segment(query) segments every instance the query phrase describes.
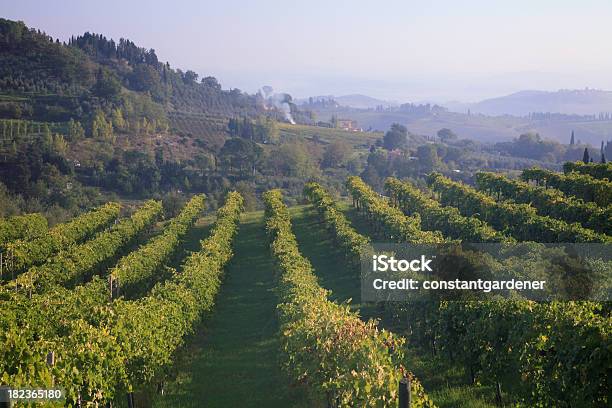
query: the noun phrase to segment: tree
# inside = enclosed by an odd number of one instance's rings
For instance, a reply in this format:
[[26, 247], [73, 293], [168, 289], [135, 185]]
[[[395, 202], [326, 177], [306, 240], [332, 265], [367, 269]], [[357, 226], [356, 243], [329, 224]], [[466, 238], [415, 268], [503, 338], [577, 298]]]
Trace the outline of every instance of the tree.
[[441, 141], [446, 142], [450, 141], [451, 140], [457, 139], [457, 136], [451, 129], [445, 128], [438, 130], [437, 135]]
[[104, 114], [101, 110], [97, 110], [93, 118], [91, 128], [91, 134], [93, 138], [104, 140], [109, 140], [114, 141], [113, 136], [113, 127], [111, 121], [107, 121]]
[[73, 141], [77, 141], [83, 138], [85, 133], [85, 132], [80, 122], [75, 121], [71, 118], [69, 122], [68, 123], [68, 136], [69, 140]]
[[96, 82], [92, 90], [94, 95], [106, 99], [114, 99], [120, 94], [121, 90], [121, 84], [114, 74], [108, 72], [100, 69], [97, 75]]
[[196, 154], [193, 160], [196, 168], [201, 170], [202, 172], [214, 169], [215, 163], [214, 155], [210, 153], [200, 153]]
[[62, 134], [56, 134], [53, 138], [53, 150], [61, 155], [63, 155], [67, 152], [68, 148], [68, 144], [64, 138]]
[[135, 90], [144, 92], [148, 91], [152, 91], [159, 87], [161, 83], [161, 79], [158, 71], [153, 67], [149, 65], [145, 64], [137, 64], [134, 68], [132, 73], [129, 78], [129, 83], [131, 88]]
[[388, 170], [389, 166], [388, 153], [381, 149], [375, 149], [367, 156], [367, 167], [373, 167], [376, 171], [381, 177], [389, 175], [389, 171]]
[[184, 82], [187, 84], [193, 84], [197, 81], [198, 75], [198, 74], [191, 70], [188, 70], [184, 75]]
[[607, 157], [611, 157], [612, 155], [612, 143], [609, 141], [607, 141], [604, 148], [604, 153], [606, 156]]
[[242, 172], [246, 170], [255, 172], [255, 166], [259, 161], [263, 152], [260, 146], [249, 140], [241, 138], [231, 138], [226, 141], [219, 154], [219, 157], [223, 166], [227, 167], [229, 171], [236, 170]]
[[368, 165], [365, 169], [360, 176], [363, 180], [365, 182], [377, 190], [381, 190], [383, 185], [383, 180], [380, 176], [376, 169], [372, 166]]
[[242, 123], [244, 122], [234, 118], [230, 118], [228, 122], [228, 130], [230, 135], [234, 137], [241, 137], [242, 131]]
[[570, 145], [574, 145], [575, 143], [575, 137], [574, 132], [572, 129], [570, 141]]
[[564, 146], [555, 141], [545, 140], [537, 133], [533, 132], [528, 132], [523, 134], [522, 134], [512, 142], [507, 142], [497, 143], [496, 145], [500, 150], [508, 153], [513, 156], [524, 157], [539, 160], [555, 160], [555, 158], [561, 157], [567, 150], [567, 146]]
[[385, 149], [390, 150], [405, 148], [407, 144], [407, 131], [406, 127], [397, 123], [393, 123], [389, 131], [387, 131], [383, 138], [383, 145]]
[[302, 143], [294, 142], [284, 143], [272, 152], [267, 161], [267, 165], [271, 172], [276, 176], [281, 175], [289, 177], [298, 177], [304, 179], [308, 179], [318, 175], [318, 167], [305, 147]]
[[236, 183], [234, 187], [236, 191], [240, 193], [244, 200], [243, 204], [245, 211], [254, 211], [257, 206], [257, 200], [255, 187], [254, 183], [245, 181], [243, 180]]
[[589, 153], [587, 148], [584, 149], [583, 157], [582, 161], [585, 163], [589, 163], [590, 159]]
[[[123, 186], [127, 193], [135, 193], [141, 195], [147, 195], [152, 193], [158, 191], [161, 179], [161, 173], [154, 160], [148, 154], [135, 150], [123, 152], [123, 163], [119, 167], [120, 173], [123, 180]], [[114, 183], [110, 179], [109, 183]]]
[[605, 156], [605, 154], [602, 150], [601, 157], [601, 163], [603, 164], [607, 163]]
[[202, 78], [201, 83], [207, 87], [213, 88], [213, 89], [217, 90], [221, 90], [221, 86], [215, 77], [210, 76]]
[[259, 117], [255, 125], [255, 131], [254, 129], [255, 138], [256, 142], [262, 142], [277, 143], [279, 139], [279, 131], [277, 123], [275, 120], [269, 117]]
[[350, 154], [351, 150], [349, 145], [345, 142], [341, 140], [337, 140], [332, 143], [328, 144], [325, 148], [323, 155], [322, 166], [323, 168], [336, 167], [340, 167], [346, 160]]
[[43, 126], [42, 142], [42, 146], [44, 150], [49, 151], [51, 150], [53, 141], [52, 138], [52, 134], [50, 129], [46, 122]]
[[127, 123], [124, 118], [123, 115], [122, 111], [120, 108], [117, 108], [113, 109], [111, 114], [113, 127], [118, 130], [123, 131], [127, 130]]
[[164, 210], [164, 214], [168, 217], [176, 217], [180, 213], [186, 202], [186, 199], [184, 195], [180, 194], [175, 191], [171, 191], [163, 195], [162, 202]]
[[438, 168], [441, 163], [439, 156], [438, 156], [436, 147], [432, 144], [427, 144], [417, 147], [417, 156], [419, 159], [419, 164], [422, 170], [426, 172], [430, 172]]

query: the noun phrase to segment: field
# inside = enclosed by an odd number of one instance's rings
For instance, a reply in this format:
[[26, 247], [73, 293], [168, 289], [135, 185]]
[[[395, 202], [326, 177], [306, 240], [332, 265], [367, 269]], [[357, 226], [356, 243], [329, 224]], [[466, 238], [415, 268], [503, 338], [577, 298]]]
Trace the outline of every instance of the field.
[[358, 151], [365, 151], [379, 139], [383, 136], [383, 132], [353, 132], [340, 129], [300, 125], [292, 125], [283, 123], [279, 123], [279, 127], [281, 136], [288, 138], [292, 137], [296, 138], [300, 137], [312, 140], [317, 136], [321, 142], [328, 143], [341, 140], [349, 144], [354, 149]]
[[[565, 174], [533, 169], [522, 172], [523, 182], [481, 172], [474, 188], [436, 174], [428, 175], [428, 189], [420, 189], [407, 181], [388, 179], [382, 197], [356, 176], [346, 182], [348, 197], [334, 198], [316, 183], [307, 183], [303, 193], [308, 204], [286, 208], [280, 190], [264, 193], [265, 211], [242, 213], [242, 196], [230, 192], [217, 213], [205, 212], [205, 197], [195, 196], [176, 214], [165, 214], [159, 201], [125, 204], [109, 203], [49, 229], [40, 216], [4, 218], [0, 224], [3, 277], [0, 318], [0, 371], [13, 387], [62, 385], [71, 404], [112, 402], [117, 406], [190, 407], [265, 406], [282, 407], [398, 406], [398, 380], [410, 377], [412, 402], [415, 407], [488, 407], [504, 405], [605, 406], [610, 396], [606, 376], [611, 356], [607, 347], [612, 322], [607, 309], [595, 301], [536, 303], [520, 298], [478, 302], [362, 303], [358, 261], [368, 242], [441, 243], [448, 239], [509, 244], [519, 241], [611, 243], [609, 225], [601, 226], [610, 209], [609, 165], [575, 165]], [[508, 257], [502, 266], [515, 267], [516, 258]], [[320, 137], [334, 138], [334, 130]]]

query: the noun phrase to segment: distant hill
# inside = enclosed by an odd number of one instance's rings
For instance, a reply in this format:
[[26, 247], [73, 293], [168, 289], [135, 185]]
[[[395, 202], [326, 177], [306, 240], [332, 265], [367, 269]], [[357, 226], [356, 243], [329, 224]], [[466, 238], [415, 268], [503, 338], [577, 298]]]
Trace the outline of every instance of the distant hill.
[[396, 106], [399, 104], [392, 102], [375, 98], [366, 95], [358, 94], [352, 94], [336, 97], [335, 96], [335, 100], [342, 106], [347, 106], [360, 109], [375, 108], [381, 105], [386, 107], [389, 106]]
[[[351, 94], [349, 95], [337, 96], [329, 95], [311, 97], [314, 102], [326, 101], [335, 101], [338, 105], [358, 109], [372, 109], [382, 105], [382, 106], [387, 107], [391, 106], [395, 107], [400, 105], [398, 103], [379, 99], [365, 95], [359, 94]], [[310, 98], [297, 99], [297, 103], [307, 103]]]
[[584, 115], [597, 115], [603, 112], [612, 112], [612, 91], [589, 89], [582, 90], [561, 90], [554, 92], [531, 90], [527, 90], [500, 97], [488, 99], [472, 104], [464, 104], [453, 102], [444, 105], [453, 111], [464, 113], [469, 109], [473, 113], [479, 113], [496, 116], [503, 115], [525, 116], [533, 112], [543, 112]]
[[[222, 121], [234, 117], [258, 117], [263, 114], [282, 118], [284, 114], [265, 108], [262, 98], [235, 90], [224, 90], [214, 77], [199, 78], [197, 73], [171, 67], [169, 63], [159, 61], [154, 50], [138, 46], [130, 40], [122, 38], [116, 41], [101, 34], [87, 33], [72, 37], [65, 43], [51, 37], [39, 30], [28, 27], [22, 22], [0, 18], [0, 119], [19, 119], [31, 121], [65, 123], [71, 120], [81, 123], [87, 135], [94, 133], [93, 124], [96, 116], [114, 124], [115, 133], [135, 134], [145, 127], [152, 133], [170, 130], [199, 139], [200, 146], [209, 150], [218, 149], [227, 135]], [[193, 115], [200, 115], [196, 121]]]

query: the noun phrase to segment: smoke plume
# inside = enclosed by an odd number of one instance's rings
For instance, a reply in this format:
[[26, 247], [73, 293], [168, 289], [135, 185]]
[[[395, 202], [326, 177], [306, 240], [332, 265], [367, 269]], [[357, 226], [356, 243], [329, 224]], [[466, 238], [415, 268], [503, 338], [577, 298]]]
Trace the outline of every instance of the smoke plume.
[[286, 120], [292, 124], [296, 123], [291, 114], [291, 108], [289, 103], [292, 99], [290, 95], [285, 93], [274, 93], [272, 86], [263, 86], [258, 92], [262, 99], [263, 105], [265, 109], [276, 109], [283, 113]]

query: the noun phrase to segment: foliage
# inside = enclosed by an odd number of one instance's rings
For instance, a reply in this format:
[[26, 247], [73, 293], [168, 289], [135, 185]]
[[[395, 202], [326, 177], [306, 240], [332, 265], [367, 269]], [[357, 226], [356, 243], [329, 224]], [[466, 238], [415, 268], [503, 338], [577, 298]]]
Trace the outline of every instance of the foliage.
[[114, 141], [113, 134], [113, 126], [111, 121], [106, 119], [105, 114], [101, 111], [96, 111], [92, 120], [91, 127], [91, 137], [102, 140]]
[[488, 223], [494, 228], [521, 241], [554, 242], [610, 242], [610, 237], [584, 228], [577, 223], [570, 224], [547, 216], [538, 215], [533, 207], [525, 204], [518, 204], [506, 202], [496, 202], [493, 198], [462, 183], [454, 182], [438, 173], [429, 174], [428, 183], [439, 195], [439, 200], [443, 205], [456, 207], [464, 216], [474, 216]]
[[347, 188], [352, 197], [354, 206], [367, 217], [368, 221], [372, 224], [375, 233], [393, 241], [398, 242], [420, 243], [422, 244], [443, 242], [442, 235], [438, 232], [421, 231], [421, 221], [418, 214], [407, 216], [399, 209], [391, 206], [387, 201], [382, 198], [358, 177], [348, 177], [346, 184]]
[[183, 208], [179, 215], [172, 219], [162, 233], [149, 241], [144, 245], [120, 259], [109, 273], [115, 281], [121, 293], [128, 293], [132, 295], [138, 291], [138, 285], [148, 280], [156, 272], [178, 247], [183, 237], [191, 228], [204, 209], [204, 198], [201, 194], [192, 198]]
[[35, 213], [9, 217], [4, 219], [0, 219], [0, 246], [3, 246], [12, 241], [23, 239], [31, 239], [42, 235], [47, 232], [47, 220], [40, 214]]
[[438, 155], [438, 150], [435, 145], [429, 144], [424, 144], [417, 148], [416, 156], [419, 160], [419, 167], [421, 171], [428, 173], [437, 169], [441, 166], [441, 161]]
[[389, 131], [386, 132], [383, 138], [383, 146], [388, 150], [401, 149], [407, 147], [407, 135], [408, 133], [406, 127], [397, 123], [393, 123]]
[[259, 117], [255, 122], [246, 117], [241, 120], [240, 119], [230, 118], [228, 124], [228, 129], [230, 136], [239, 137], [259, 143], [276, 143], [279, 139], [279, 132], [277, 122], [271, 118], [266, 116], [264, 117]]
[[350, 146], [346, 142], [339, 140], [340, 141], [335, 141], [326, 146], [323, 154], [321, 166], [324, 168], [336, 167], [340, 167], [344, 165], [351, 153]]
[[60, 252], [42, 265], [32, 267], [8, 284], [17, 288], [39, 291], [46, 291], [51, 285], [62, 284], [67, 284], [84, 278], [98, 266], [113, 259], [121, 249], [134, 240], [142, 231], [153, 223], [160, 215], [162, 209], [161, 202], [149, 200], [129, 218], [121, 221], [108, 230], [99, 233], [92, 239], [82, 244], [71, 246]]
[[85, 240], [92, 236], [95, 232], [105, 228], [115, 220], [119, 215], [121, 207], [119, 203], [108, 203], [100, 207], [73, 219], [69, 222], [57, 225], [53, 228], [49, 229], [47, 233], [32, 240], [21, 240], [8, 244], [6, 248], [6, 256], [8, 256], [11, 269], [15, 272], [17, 272], [43, 262], [51, 256], [61, 250], [65, 250], [70, 246]]
[[[474, 301], [470, 302], [442, 301], [433, 298], [427, 302], [407, 303], [389, 306], [415, 339], [432, 348], [433, 353], [447, 352], [451, 362], [466, 367], [475, 383], [479, 378], [485, 381], [492, 381], [499, 386], [498, 390], [507, 387], [517, 399], [518, 406], [607, 406], [609, 397], [606, 380], [601, 381], [611, 356], [608, 347], [612, 324], [603, 305], [590, 302], [548, 302], [537, 303], [519, 299], [498, 299], [494, 301]], [[392, 179], [387, 181], [388, 188], [395, 190], [408, 190], [408, 185]], [[419, 200], [419, 194], [405, 195], [406, 201]], [[504, 262], [509, 266], [518, 259], [511, 257]], [[500, 393], [497, 394], [498, 403], [503, 404]], [[592, 373], [600, 373], [591, 378]], [[520, 262], [526, 261], [521, 257]]]
[[96, 82], [92, 88], [92, 92], [95, 96], [106, 99], [112, 100], [118, 97], [121, 91], [121, 84], [118, 78], [112, 73], [106, 70], [99, 69], [96, 78]]
[[612, 232], [610, 222], [612, 218], [612, 205], [604, 208], [598, 207], [594, 202], [587, 202], [564, 194], [559, 190], [537, 186], [533, 186], [528, 183], [518, 180], [514, 180], [492, 173], [482, 172], [476, 174], [476, 182], [479, 189], [491, 194], [520, 203], [529, 204], [537, 209], [539, 214], [563, 220], [569, 223], [578, 222], [583, 226], [608, 235]]
[[307, 183], [304, 189], [304, 194], [317, 210], [320, 217], [332, 234], [336, 243], [344, 249], [347, 259], [358, 264], [365, 245], [369, 244], [369, 239], [360, 234], [351, 227], [349, 222], [337, 208], [332, 198], [318, 183]]
[[66, 47], [38, 30], [30, 29], [22, 22], [0, 19], [0, 47], [3, 57], [0, 61], [0, 88], [26, 92], [33, 92], [66, 93], [75, 88], [86, 88], [93, 84], [94, 78], [92, 67], [84, 56], [79, 50]]
[[455, 239], [460, 239], [467, 242], [506, 242], [512, 240], [492, 228], [485, 222], [473, 217], [463, 217], [457, 208], [442, 206], [436, 201], [428, 197], [408, 182], [402, 182], [393, 178], [388, 178], [385, 183], [385, 188], [391, 203], [410, 215], [419, 214], [422, 227], [429, 231], [439, 231], [446, 236]]
[[521, 178], [525, 181], [534, 181], [539, 185], [555, 188], [570, 196], [576, 197], [588, 202], [594, 202], [599, 206], [604, 207], [609, 206], [612, 201], [612, 183], [606, 179], [597, 179], [585, 174], [571, 172], [567, 174], [560, 174], [548, 170], [536, 168], [522, 170]]
[[[209, 237], [203, 241], [201, 251], [190, 255], [179, 274], [175, 274], [168, 281], [157, 284], [147, 296], [135, 301], [118, 299], [106, 305], [108, 297], [104, 292], [104, 281], [97, 279], [72, 291], [57, 287], [47, 294], [35, 295], [30, 299], [11, 292], [13, 300], [10, 309], [0, 311], [0, 324], [4, 329], [0, 335], [1, 349], [0, 372], [4, 381], [10, 379], [10, 384], [50, 386], [55, 382], [65, 388], [69, 406], [75, 406], [77, 399], [93, 405], [112, 401], [119, 391], [131, 391], [134, 387], [148, 384], [171, 360], [172, 355], [204, 311], [210, 310], [219, 285], [222, 268], [232, 256], [231, 244], [236, 231], [241, 209], [241, 197], [235, 193], [230, 193], [225, 205], [218, 213], [218, 218]], [[194, 211], [201, 207], [202, 197], [197, 197], [186, 209], [184, 221], [190, 223]], [[50, 367], [42, 361], [49, 350], [55, 353], [55, 365]], [[28, 313], [34, 327], [25, 320], [10, 319], [11, 314]], [[49, 302], [53, 295], [63, 297], [62, 302]], [[28, 342], [15, 342], [15, 333]], [[41, 318], [47, 319], [47, 324], [42, 324]]]
[[450, 129], [446, 128], [442, 128], [436, 133], [438, 137], [441, 141], [446, 142], [457, 139], [459, 137]]
[[564, 173], [567, 174], [573, 172], [575, 172], [587, 175], [597, 179], [605, 179], [612, 180], [612, 163], [584, 163], [579, 161], [577, 162], [568, 162], [564, 163], [563, 168]]
[[260, 146], [250, 140], [239, 138], [230, 138], [225, 143], [219, 154], [221, 165], [230, 173], [236, 170], [240, 173], [249, 172], [253, 173], [256, 165], [258, 164], [263, 152]]
[[601, 307], [589, 302], [564, 302], [538, 303], [514, 299], [500, 299], [493, 301], [427, 303], [432, 307], [428, 311], [423, 305], [405, 304], [395, 311], [407, 323], [416, 335], [428, 331], [427, 344], [436, 346], [435, 352], [447, 352], [451, 362], [466, 366], [474, 381], [492, 381], [509, 390], [519, 401], [518, 406], [542, 407], [553, 406], [565, 407], [576, 406], [606, 406], [609, 401], [605, 370], [610, 363], [610, 353], [607, 349], [612, 328], [609, 318], [601, 315]]
[[[181, 345], [185, 336], [190, 332], [203, 313], [212, 309], [215, 297], [220, 287], [223, 268], [232, 257], [232, 242], [237, 231], [240, 214], [242, 210], [242, 198], [237, 192], [229, 192], [223, 207], [217, 211], [217, 219], [208, 238], [203, 240], [200, 251], [192, 254], [185, 262], [180, 273], [154, 287], [148, 296], [133, 302], [119, 300], [114, 304], [118, 317], [117, 330], [125, 335], [120, 341], [126, 354], [128, 377], [131, 385], [148, 384], [163, 367], [172, 363], [172, 356], [177, 347]], [[139, 334], [136, 338], [131, 333]]]
[[319, 167], [315, 156], [308, 150], [308, 146], [304, 143], [295, 141], [297, 142], [284, 142], [273, 150], [268, 156], [265, 165], [265, 171], [272, 176], [277, 177], [281, 176], [290, 177], [296, 177], [302, 180], [307, 180], [320, 176]]
[[541, 138], [539, 134], [535, 133], [526, 133], [521, 135], [512, 142], [503, 142], [495, 144], [495, 148], [499, 151], [513, 156], [522, 157], [539, 160], [551, 161], [555, 161], [564, 156], [566, 147], [555, 141], [545, 140]]

